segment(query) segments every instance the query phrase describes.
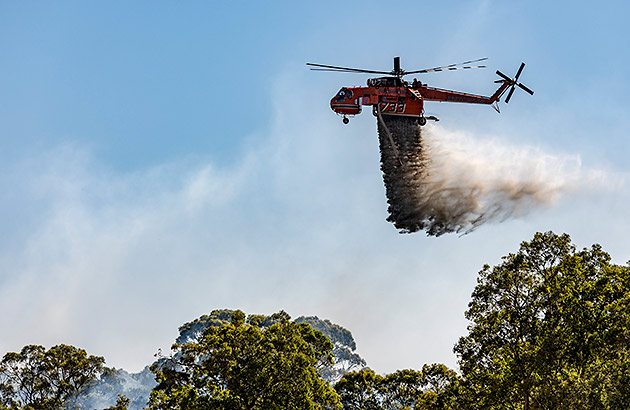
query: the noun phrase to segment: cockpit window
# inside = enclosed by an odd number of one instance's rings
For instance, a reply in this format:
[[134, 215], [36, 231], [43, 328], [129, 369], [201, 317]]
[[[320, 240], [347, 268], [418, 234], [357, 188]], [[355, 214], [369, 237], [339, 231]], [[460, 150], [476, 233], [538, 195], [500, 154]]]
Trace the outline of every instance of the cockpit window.
[[346, 97], [348, 91], [345, 87], [341, 89], [336, 96], [336, 101], [343, 101], [347, 98]]

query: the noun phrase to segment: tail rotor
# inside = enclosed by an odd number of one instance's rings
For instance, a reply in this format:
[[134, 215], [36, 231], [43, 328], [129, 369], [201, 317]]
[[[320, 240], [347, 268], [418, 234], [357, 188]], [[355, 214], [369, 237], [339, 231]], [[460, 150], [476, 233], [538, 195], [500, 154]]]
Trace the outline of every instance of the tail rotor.
[[509, 83], [509, 91], [505, 101], [507, 104], [511, 98], [516, 86], [522, 89], [531, 95], [535, 94], [533, 91], [521, 83], [517, 82], [524, 68], [525, 64], [523, 62], [520, 66], [514, 79], [509, 78], [509, 77], [497, 70], [496, 74], [503, 78], [500, 80], [496, 80], [495, 83], [505, 82]]

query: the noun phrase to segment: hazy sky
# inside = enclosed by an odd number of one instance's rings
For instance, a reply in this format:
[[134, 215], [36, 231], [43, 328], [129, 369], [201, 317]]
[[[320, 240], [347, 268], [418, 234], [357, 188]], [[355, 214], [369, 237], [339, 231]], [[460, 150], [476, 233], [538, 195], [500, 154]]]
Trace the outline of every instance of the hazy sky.
[[[237, 2], [95, 1], [17, 2], [0, 0], [0, 307], [0, 355], [28, 344], [72, 344], [106, 358], [108, 365], [136, 371], [152, 361], [158, 348], [169, 349], [180, 325], [214, 309], [225, 308], [268, 314], [284, 309], [293, 316], [318, 315], [352, 330], [359, 352], [378, 373], [435, 362], [457, 365], [451, 348], [467, 329], [463, 315], [483, 263], [495, 264], [538, 231], [568, 232], [580, 248], [599, 242], [619, 265], [630, 259], [628, 161], [630, 146], [630, 58], [627, 2], [468, 1], [434, 2]], [[368, 76], [308, 71], [306, 61], [389, 71], [394, 56], [401, 56], [403, 69], [421, 69], [489, 56], [487, 70], [434, 73], [419, 78], [433, 86], [489, 95], [495, 90], [496, 69], [513, 76], [522, 60], [527, 64], [520, 80], [535, 92], [533, 97], [518, 91], [500, 115], [487, 106], [427, 103], [427, 111], [440, 117], [439, 126], [427, 129], [436, 140], [451, 138], [468, 164], [495, 174], [518, 168], [565, 184], [570, 189], [550, 207], [535, 208], [515, 219], [484, 225], [467, 236], [400, 235], [386, 220], [387, 207], [380, 169], [376, 123], [368, 109], [345, 126], [329, 107], [329, 101], [342, 85], [364, 85]]]

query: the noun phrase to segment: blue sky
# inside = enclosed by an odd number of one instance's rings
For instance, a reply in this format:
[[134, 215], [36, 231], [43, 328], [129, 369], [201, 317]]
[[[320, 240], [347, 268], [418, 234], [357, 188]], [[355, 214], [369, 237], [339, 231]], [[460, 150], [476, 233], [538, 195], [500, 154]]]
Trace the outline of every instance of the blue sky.
[[[158, 348], [168, 349], [181, 324], [215, 308], [239, 308], [249, 313], [270, 313], [283, 309], [294, 315], [319, 315], [353, 331], [359, 351], [378, 372], [420, 367], [430, 361], [456, 366], [451, 347], [466, 330], [463, 314], [482, 264], [494, 264], [538, 231], [568, 232], [580, 248], [600, 242], [619, 264], [629, 260], [628, 217], [629, 86], [628, 7], [625, 2], [501, 2], [497, 1], [409, 2], [281, 2], [16, 2], [0, 1], [0, 209], [4, 217], [0, 221], [0, 329], [0, 354], [29, 344], [70, 343], [106, 357], [108, 365], [135, 370], [150, 362]], [[520, 78], [536, 95], [517, 93], [499, 116], [489, 107], [436, 103], [425, 108], [442, 119], [434, 133], [463, 135], [481, 148], [493, 146], [489, 158], [505, 158], [505, 153], [523, 153], [523, 163], [570, 163], [569, 171], [547, 175], [572, 182], [574, 188], [551, 207], [536, 208], [518, 218], [482, 226], [470, 235], [427, 238], [424, 234], [400, 235], [386, 220], [386, 203], [380, 171], [375, 119], [366, 111], [345, 126], [329, 108], [329, 99], [343, 85], [364, 85], [367, 76], [307, 71], [306, 62], [389, 70], [395, 55], [409, 71], [489, 56], [487, 70], [438, 73], [419, 78], [433, 86], [489, 95], [494, 91], [495, 69], [513, 76], [522, 60], [528, 65]]]

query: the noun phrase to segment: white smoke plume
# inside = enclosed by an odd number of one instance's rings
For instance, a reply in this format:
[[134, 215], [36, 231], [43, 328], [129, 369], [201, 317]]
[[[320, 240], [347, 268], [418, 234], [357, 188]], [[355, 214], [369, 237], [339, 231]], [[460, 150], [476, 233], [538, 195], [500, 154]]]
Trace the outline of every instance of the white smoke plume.
[[[383, 145], [392, 144], [388, 138], [383, 138], [384, 129], [379, 126], [384, 176], [390, 207], [390, 221], [405, 234], [424, 229], [428, 234], [437, 236], [450, 232], [468, 234], [484, 222], [503, 221], [509, 218], [523, 216], [536, 207], [553, 205], [563, 194], [579, 191], [594, 186], [611, 185], [610, 179], [604, 172], [584, 170], [579, 155], [550, 155], [535, 147], [511, 146], [495, 139], [479, 140], [463, 133], [447, 131], [435, 125], [422, 127], [422, 136], [419, 128], [407, 120], [390, 118], [385, 121], [391, 133], [396, 139], [403, 165], [396, 170], [386, 166], [388, 152], [383, 150]], [[421, 154], [414, 157], [405, 152], [405, 145], [409, 148], [414, 147], [409, 141], [416, 138]], [[395, 182], [394, 178], [400, 178], [402, 182]], [[408, 122], [401, 126], [401, 121]]]

